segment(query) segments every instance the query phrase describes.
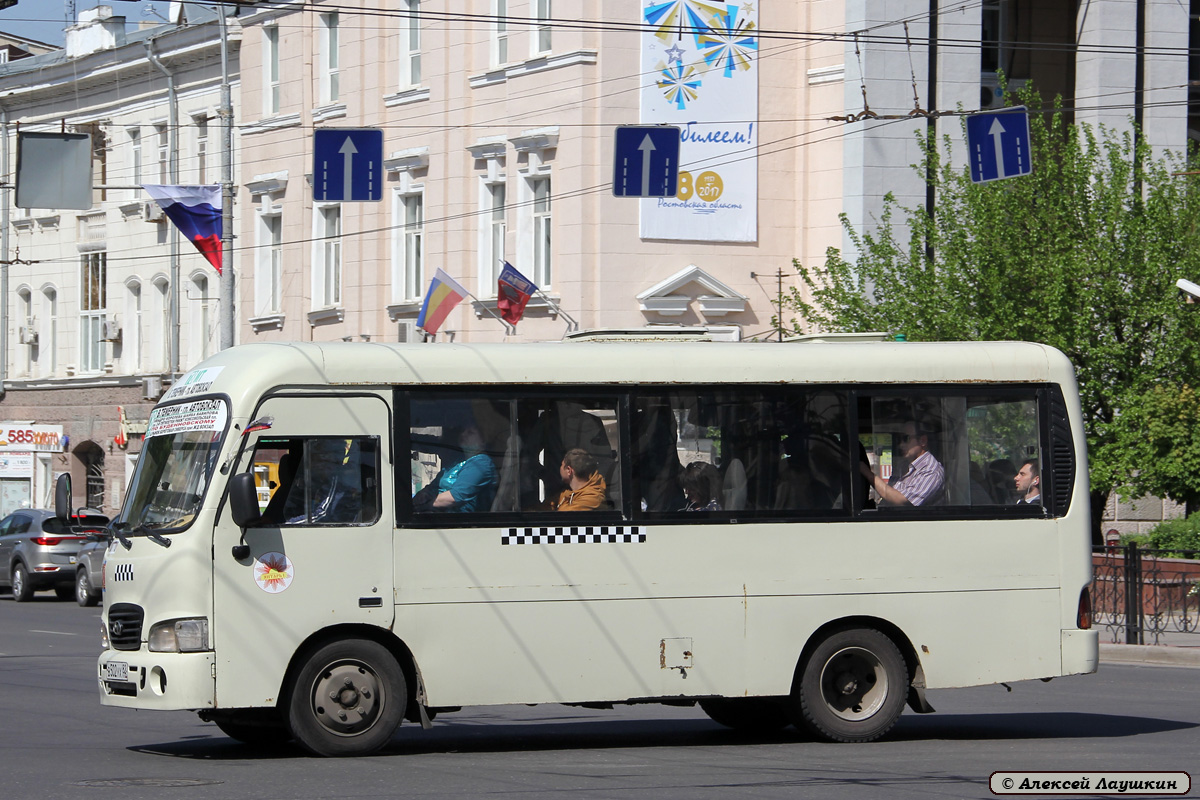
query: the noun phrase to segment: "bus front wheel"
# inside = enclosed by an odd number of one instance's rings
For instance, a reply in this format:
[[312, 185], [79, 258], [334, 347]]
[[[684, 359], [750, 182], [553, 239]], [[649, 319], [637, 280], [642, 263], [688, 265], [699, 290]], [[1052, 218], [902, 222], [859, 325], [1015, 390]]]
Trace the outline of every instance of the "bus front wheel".
[[334, 641], [320, 647], [309, 655], [296, 677], [288, 704], [288, 724], [293, 735], [300, 744], [315, 754], [325, 756], [354, 756], [372, 753], [386, 745], [403, 719], [407, 700], [407, 691], [403, 672], [391, 653], [377, 642], [359, 639]]
[[822, 739], [837, 742], [868, 742], [880, 738], [893, 727], [902, 713], [908, 691], [908, 672], [904, 658], [893, 641], [880, 631], [868, 627], [840, 631], [829, 636], [816, 647], [803, 666], [799, 683], [793, 695], [793, 713], [798, 724]]

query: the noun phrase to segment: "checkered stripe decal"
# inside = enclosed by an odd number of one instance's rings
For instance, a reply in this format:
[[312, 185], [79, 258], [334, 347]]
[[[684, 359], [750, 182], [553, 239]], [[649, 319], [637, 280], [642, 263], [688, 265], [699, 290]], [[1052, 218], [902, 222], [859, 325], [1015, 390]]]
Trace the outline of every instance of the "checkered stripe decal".
[[501, 530], [501, 545], [544, 544], [630, 543], [644, 543], [647, 537], [646, 529], [640, 526], [599, 526], [595, 527], [572, 527], [510, 528]]
[[113, 580], [117, 582], [126, 581], [133, 581], [133, 564], [118, 564], [114, 566], [114, 571]]

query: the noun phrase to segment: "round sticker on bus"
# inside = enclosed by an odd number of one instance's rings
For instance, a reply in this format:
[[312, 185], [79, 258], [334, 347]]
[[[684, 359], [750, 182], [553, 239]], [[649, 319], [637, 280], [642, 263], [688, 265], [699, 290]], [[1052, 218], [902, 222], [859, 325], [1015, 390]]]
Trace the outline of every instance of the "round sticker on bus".
[[268, 552], [257, 558], [253, 568], [254, 578], [259, 587], [268, 593], [277, 594], [287, 589], [294, 577], [294, 566], [290, 559], [281, 552]]

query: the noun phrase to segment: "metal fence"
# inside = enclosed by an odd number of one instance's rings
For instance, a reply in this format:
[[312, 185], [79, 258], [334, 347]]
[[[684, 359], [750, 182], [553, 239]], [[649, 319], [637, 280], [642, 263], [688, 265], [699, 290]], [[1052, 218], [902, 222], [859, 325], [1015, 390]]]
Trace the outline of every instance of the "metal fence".
[[1112, 643], [1143, 644], [1197, 643], [1183, 638], [1190, 634], [1200, 634], [1200, 552], [1176, 552], [1140, 548], [1136, 543], [1121, 546], [1096, 548], [1093, 554], [1093, 576], [1091, 585], [1092, 623]]

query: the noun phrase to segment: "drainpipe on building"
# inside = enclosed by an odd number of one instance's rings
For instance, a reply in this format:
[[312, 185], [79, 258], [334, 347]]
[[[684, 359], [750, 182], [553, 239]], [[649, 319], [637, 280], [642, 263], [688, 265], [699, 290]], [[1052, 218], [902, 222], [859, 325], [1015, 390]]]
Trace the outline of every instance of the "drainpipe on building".
[[232, 243], [234, 193], [232, 171], [232, 152], [233, 114], [229, 76], [227, 20], [225, 6], [219, 3], [216, 8], [218, 12], [221, 47], [221, 87], [219, 115], [221, 119], [222, 143], [221, 175], [222, 195], [222, 269], [219, 281], [221, 302], [220, 331], [220, 349], [226, 349], [234, 345], [236, 312], [235, 306]]
[[8, 313], [9, 293], [8, 289], [9, 271], [9, 240], [11, 195], [10, 190], [8, 120], [8, 110], [0, 108], [0, 179], [5, 185], [0, 190], [0, 269], [0, 400], [4, 399], [6, 392], [5, 383], [7, 375], [8, 341]]
[[[170, 309], [169, 366], [173, 382], [180, 369], [180, 337], [179, 288], [180, 272], [179, 231], [174, 225], [170, 225], [171, 234], [170, 243]], [[160, 61], [153, 51], [153, 38], [144, 44], [148, 61], [162, 73], [167, 80], [169, 111], [168, 145], [169, 149], [169, 178], [172, 184], [178, 184], [178, 151], [177, 142], [178, 120], [178, 106], [174, 76]]]

